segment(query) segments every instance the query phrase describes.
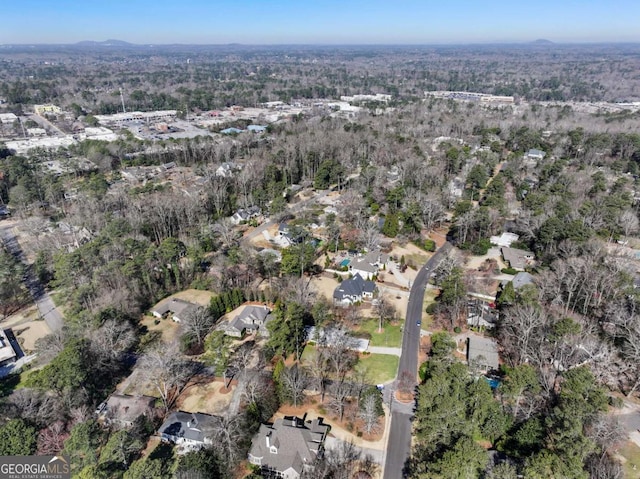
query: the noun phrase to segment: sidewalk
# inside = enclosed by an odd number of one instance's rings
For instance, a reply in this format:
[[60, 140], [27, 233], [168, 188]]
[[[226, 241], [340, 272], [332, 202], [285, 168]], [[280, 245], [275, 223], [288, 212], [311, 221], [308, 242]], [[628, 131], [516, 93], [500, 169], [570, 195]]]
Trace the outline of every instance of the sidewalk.
[[371, 346], [368, 348], [368, 352], [372, 354], [379, 354], [392, 355], [400, 357], [402, 352], [402, 348], [386, 347], [379, 347]]

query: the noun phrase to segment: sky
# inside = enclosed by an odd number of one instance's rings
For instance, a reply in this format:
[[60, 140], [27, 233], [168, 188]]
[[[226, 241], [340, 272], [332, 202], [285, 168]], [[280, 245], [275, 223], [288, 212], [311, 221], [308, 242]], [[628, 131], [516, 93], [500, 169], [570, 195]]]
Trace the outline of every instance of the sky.
[[640, 0], [380, 0], [84, 0], [4, 0], [0, 12], [0, 44], [49, 43], [74, 43], [79, 41], [115, 39], [144, 44], [225, 44], [230, 43], [253, 44], [447, 44], [527, 42], [542, 38], [561, 43], [608, 42], [640, 42]]

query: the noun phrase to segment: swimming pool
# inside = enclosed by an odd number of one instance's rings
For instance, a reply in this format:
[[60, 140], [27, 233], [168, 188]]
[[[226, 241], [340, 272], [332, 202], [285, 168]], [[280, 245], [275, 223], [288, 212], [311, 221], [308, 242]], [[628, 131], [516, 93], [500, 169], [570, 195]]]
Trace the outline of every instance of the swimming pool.
[[489, 378], [485, 377], [491, 388], [492, 389], [494, 390], [495, 389], [501, 384], [500, 380], [493, 378]]
[[351, 260], [349, 259], [344, 259], [340, 264], [341, 267], [346, 267], [350, 264]]

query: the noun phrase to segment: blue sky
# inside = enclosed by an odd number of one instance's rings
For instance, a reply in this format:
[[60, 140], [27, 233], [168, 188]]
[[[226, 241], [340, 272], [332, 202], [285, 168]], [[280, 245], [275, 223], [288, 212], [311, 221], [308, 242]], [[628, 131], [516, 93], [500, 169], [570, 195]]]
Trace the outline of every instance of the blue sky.
[[299, 43], [314, 44], [394, 44], [523, 42], [543, 38], [558, 42], [612, 42], [627, 41], [640, 42], [640, 1], [636, 0], [436, 0], [368, 0], [236, 0], [232, 1], [200, 0], [4, 0], [1, 10], [0, 44], [15, 43], [72, 43], [83, 40], [103, 40], [114, 38], [134, 43], [265, 44]]

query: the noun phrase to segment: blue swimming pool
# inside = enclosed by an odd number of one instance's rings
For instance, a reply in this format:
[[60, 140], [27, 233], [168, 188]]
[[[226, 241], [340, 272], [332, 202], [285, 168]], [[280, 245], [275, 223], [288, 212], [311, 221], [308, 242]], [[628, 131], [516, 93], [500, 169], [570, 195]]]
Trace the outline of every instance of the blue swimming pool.
[[489, 378], [485, 377], [491, 388], [491, 389], [495, 390], [500, 384], [501, 383], [500, 380], [493, 378]]
[[349, 265], [351, 261], [350, 259], [344, 259], [340, 264], [341, 267], [345, 267]]

